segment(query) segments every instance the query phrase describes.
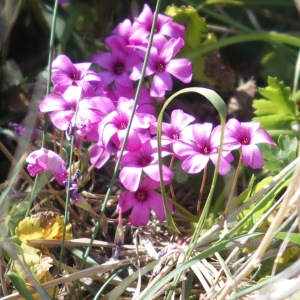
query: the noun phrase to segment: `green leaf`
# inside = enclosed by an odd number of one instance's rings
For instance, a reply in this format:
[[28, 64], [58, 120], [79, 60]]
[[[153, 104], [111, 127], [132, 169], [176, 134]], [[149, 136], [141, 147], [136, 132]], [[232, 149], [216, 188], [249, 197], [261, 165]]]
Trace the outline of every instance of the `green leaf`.
[[[242, 220], [245, 216], [250, 216], [244, 223], [242, 229], [242, 230], [246, 232], [250, 230], [257, 222], [261, 217], [265, 211], [270, 208], [273, 204], [273, 201], [276, 196], [276, 194], [274, 194], [272, 198], [264, 205], [258, 209], [254, 212], [252, 211], [256, 203], [254, 203], [240, 213], [237, 217], [238, 220]], [[240, 204], [246, 203], [255, 193], [259, 192], [262, 188], [272, 180], [272, 177], [267, 177], [262, 180], [259, 182], [254, 186], [254, 178], [253, 176], [249, 185], [249, 188], [244, 191], [239, 197]], [[261, 229], [266, 227], [270, 224], [266, 221], [261, 225]]]
[[34, 300], [34, 299], [30, 292], [27, 290], [26, 285], [26, 284], [23, 278], [20, 277], [17, 273], [13, 272], [9, 272], [8, 275], [14, 286], [21, 296], [22, 296], [26, 299], [30, 300]]
[[282, 169], [288, 165], [297, 157], [298, 153], [298, 143], [297, 138], [290, 138], [288, 135], [284, 136], [280, 135], [278, 141], [278, 146], [274, 147], [268, 144], [263, 144], [259, 145], [261, 151], [265, 161], [264, 167], [270, 171], [275, 173], [279, 173]]
[[279, 82], [277, 78], [268, 77], [268, 81], [269, 87], [259, 89], [259, 93], [267, 99], [258, 99], [253, 102], [253, 106], [255, 110], [254, 113], [256, 116], [253, 120], [261, 123], [261, 127], [265, 129], [289, 129], [292, 123], [296, 121], [299, 114], [296, 103], [291, 99], [290, 89], [284, 86], [282, 82]]
[[283, 240], [285, 240], [287, 236], [288, 235], [289, 235], [288, 237], [289, 241], [296, 244], [300, 246], [300, 237], [299, 233], [290, 233], [284, 232], [280, 232], [276, 234], [276, 238]]
[[181, 167], [182, 162], [178, 160], [173, 163], [173, 168], [172, 168], [174, 176], [174, 180], [175, 179], [177, 183], [182, 183], [187, 181], [189, 177], [189, 174], [184, 171], [183, 170]]

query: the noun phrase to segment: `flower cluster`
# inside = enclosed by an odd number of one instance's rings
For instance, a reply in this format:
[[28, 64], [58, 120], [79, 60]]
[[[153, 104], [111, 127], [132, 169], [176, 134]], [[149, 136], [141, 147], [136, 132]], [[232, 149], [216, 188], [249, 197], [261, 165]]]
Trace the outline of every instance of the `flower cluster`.
[[[65, 132], [68, 139], [74, 134], [76, 153], [81, 149], [83, 142], [93, 143], [89, 150], [91, 164], [100, 169], [111, 158], [118, 159], [134, 106], [134, 98], [137, 82], [141, 77], [141, 72], [149, 40], [149, 36], [153, 20], [153, 14], [149, 6], [145, 4], [142, 13], [132, 22], [128, 19], [118, 25], [105, 41], [109, 51], [104, 53], [95, 54], [90, 62], [74, 63], [65, 55], [59, 55], [52, 63], [52, 80], [54, 87], [54, 93], [47, 95], [41, 102], [39, 106], [41, 112], [50, 113], [50, 119], [55, 128]], [[175, 58], [184, 44], [185, 28], [181, 25], [173, 22], [172, 18], [159, 14], [145, 75], [148, 83], [142, 88], [121, 161], [119, 180], [124, 185], [124, 191], [120, 194], [118, 207], [119, 213], [132, 209], [129, 219], [133, 226], [147, 225], [151, 208], [160, 220], [166, 219], [161, 195], [157, 190], [160, 185], [159, 168], [158, 164], [157, 125], [154, 106], [156, 100], [163, 100], [167, 92], [172, 90], [172, 75], [184, 83], [189, 83], [192, 78], [191, 62], [184, 58]], [[172, 112], [170, 123], [162, 123], [162, 156], [171, 156], [182, 161], [182, 169], [188, 173], [197, 173], [204, 169], [209, 161], [216, 164], [220, 146], [220, 126], [213, 128], [211, 123], [193, 124], [195, 118], [178, 109]], [[274, 144], [267, 133], [259, 128], [259, 124], [251, 123], [240, 123], [232, 118], [227, 124], [220, 165], [219, 174], [223, 175], [230, 171], [233, 158], [232, 151], [239, 148], [245, 164], [253, 168], [261, 168], [264, 163], [256, 143], [265, 143]], [[27, 159], [29, 173], [33, 176], [44, 171], [51, 171], [58, 183], [65, 185], [67, 175], [66, 164], [59, 155], [52, 151], [42, 148], [31, 153]], [[163, 165], [163, 180], [166, 185], [172, 182], [173, 172], [169, 166]], [[91, 68], [93, 64], [99, 67], [101, 71], [96, 71]], [[168, 206], [172, 211], [172, 204]]]

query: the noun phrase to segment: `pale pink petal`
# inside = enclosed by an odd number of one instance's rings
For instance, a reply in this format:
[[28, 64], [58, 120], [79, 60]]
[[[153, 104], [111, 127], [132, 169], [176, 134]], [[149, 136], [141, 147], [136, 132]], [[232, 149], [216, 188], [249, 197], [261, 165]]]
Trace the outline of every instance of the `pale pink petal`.
[[74, 111], [55, 111], [51, 113], [50, 118], [55, 127], [56, 127], [61, 130], [67, 130], [70, 123], [75, 113]]
[[168, 90], [168, 91], [172, 90], [173, 83], [170, 74], [166, 72], [161, 72], [163, 73], [156, 73], [156, 74], [153, 78], [152, 84], [150, 90], [150, 95], [153, 97], [162, 97], [165, 95], [165, 91]]
[[192, 174], [201, 172], [206, 166], [209, 161], [209, 156], [200, 154], [193, 154], [195, 155], [191, 155], [185, 159], [182, 163], [182, 168], [185, 172], [190, 173]]
[[260, 129], [256, 131], [252, 137], [251, 142], [251, 143], [255, 144], [264, 143], [272, 144], [270, 145], [274, 146], [276, 145], [272, 140], [269, 135], [265, 130], [261, 129]]
[[195, 117], [192, 116], [183, 112], [183, 110], [179, 109], [175, 109], [177, 110], [173, 110], [171, 114], [171, 125], [178, 128], [182, 129], [195, 120]]
[[70, 74], [74, 72], [75, 68], [71, 60], [65, 55], [60, 55], [55, 58], [55, 59], [52, 63], [52, 72], [56, 72], [61, 70], [65, 71], [65, 72]]
[[[228, 173], [230, 171], [231, 167], [230, 162], [234, 160], [234, 158], [232, 154], [230, 153], [225, 157], [221, 156], [219, 169], [218, 172], [220, 175], [224, 175]], [[215, 165], [217, 164], [218, 154], [216, 153], [217, 154], [210, 155], [210, 158], [214, 164]]]
[[249, 144], [251, 145], [242, 146], [242, 153], [243, 161], [245, 164], [245, 165], [249, 166], [254, 169], [262, 168], [264, 164], [264, 161], [261, 153], [259, 149], [256, 145], [253, 145]]
[[[153, 164], [143, 168], [144, 172], [152, 179], [158, 181], [160, 180], [159, 169], [158, 164]], [[172, 171], [169, 168], [164, 165], [162, 165], [163, 173], [163, 180], [166, 184], [171, 182], [173, 175]]]
[[166, 66], [166, 72], [168, 72], [181, 81], [185, 83], [189, 83], [191, 81], [192, 77], [192, 65], [190, 61], [184, 58], [179, 58], [177, 59], [172, 59]]
[[50, 94], [44, 98], [39, 105], [39, 108], [41, 112], [48, 112], [65, 110], [69, 110], [70, 108], [70, 106], [68, 102], [61, 96], [53, 94]]
[[131, 191], [135, 191], [137, 190], [139, 185], [142, 172], [142, 169], [140, 168], [128, 167], [123, 167], [121, 171], [120, 170], [119, 178], [121, 182], [124, 186], [127, 189]]

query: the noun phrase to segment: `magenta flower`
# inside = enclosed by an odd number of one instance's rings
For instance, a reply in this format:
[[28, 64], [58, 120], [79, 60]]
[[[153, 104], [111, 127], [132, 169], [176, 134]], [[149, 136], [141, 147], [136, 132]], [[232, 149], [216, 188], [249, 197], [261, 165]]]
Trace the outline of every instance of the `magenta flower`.
[[[150, 8], [147, 4], [144, 4], [143, 10], [139, 16], [134, 19], [133, 28], [131, 38], [133, 40], [137, 38], [144, 38], [142, 39], [148, 38], [151, 31], [152, 24], [154, 19], [154, 16]], [[176, 38], [180, 37], [180, 38], [184, 39], [185, 30], [184, 26], [174, 22], [172, 18], [158, 13], [157, 23], [156, 25], [155, 36], [167, 36], [172, 38]]]
[[54, 84], [54, 88], [55, 92], [61, 94], [70, 86], [74, 85], [78, 86], [82, 86], [83, 80], [88, 81], [100, 81], [100, 79], [93, 71], [89, 70], [91, 63], [79, 63], [73, 64], [71, 60], [65, 55], [58, 55], [52, 63], [52, 80]]
[[245, 165], [255, 169], [263, 167], [264, 161], [261, 153], [257, 145], [257, 144], [262, 143], [267, 143], [273, 146], [277, 145], [272, 141], [269, 135], [266, 131], [260, 128], [260, 123], [256, 122], [240, 122], [235, 119], [230, 119], [226, 124], [226, 129], [225, 133], [227, 138], [233, 139], [234, 141], [231, 145], [231, 149], [235, 149], [240, 148], [241, 150], [242, 158]]
[[63, 130], [67, 130], [71, 122], [74, 127], [74, 119], [77, 106], [79, 102], [78, 115], [77, 113], [78, 122], [82, 124], [84, 121], [82, 120], [87, 120], [91, 123], [99, 122], [101, 118], [101, 113], [97, 110], [94, 109], [95, 105], [93, 101], [87, 99], [83, 99], [79, 101], [80, 97], [80, 87], [70, 86], [62, 95], [50, 94], [45, 97], [41, 102], [39, 106], [41, 112], [52, 112], [50, 116], [52, 122], [58, 129]]
[[[126, 189], [133, 191], [136, 191], [139, 185], [143, 170], [151, 179], [156, 181], [160, 180], [159, 172], [159, 168], [157, 159], [157, 147], [153, 145], [156, 141], [149, 140], [142, 144], [139, 150], [129, 152], [123, 155], [121, 163], [122, 168], [119, 175], [119, 179]], [[173, 174], [171, 170], [167, 167], [163, 165], [163, 180], [167, 185], [172, 179]], [[163, 157], [171, 153], [165, 148], [163, 148], [162, 153]]]
[[[133, 100], [130, 100], [120, 96], [116, 109], [103, 118], [99, 125], [99, 137], [102, 138], [103, 144], [106, 146], [113, 136], [114, 137], [116, 135], [119, 142], [117, 147], [123, 142], [127, 129], [129, 121], [133, 106]], [[126, 146], [126, 149], [131, 150], [137, 150], [141, 145], [141, 141], [139, 135], [139, 131], [145, 129], [149, 128], [151, 122], [155, 122], [155, 117], [151, 115], [136, 112], [130, 129], [128, 138]]]
[[60, 185], [64, 185], [64, 181], [67, 180], [68, 174], [66, 170], [66, 163], [59, 155], [52, 151], [44, 148], [35, 151], [29, 154], [29, 156], [25, 159], [28, 164], [27, 169], [30, 175], [34, 176], [39, 173], [46, 171], [50, 171]]
[[128, 47], [133, 47], [136, 45], [140, 46], [141, 45], [145, 45], [143, 46], [147, 47], [147, 41], [141, 36], [135, 36], [133, 40], [133, 38], [131, 38], [134, 33], [135, 32], [130, 20], [129, 19], [125, 19], [124, 21], [118, 24], [116, 28], [112, 31], [113, 35], [110, 36], [105, 39], [105, 43], [107, 44], [110, 49], [112, 49], [118, 45], [118, 43], [121, 48]]
[[[171, 124], [163, 122], [162, 125], [162, 133], [163, 131], [161, 138], [163, 144], [166, 145], [171, 143], [174, 144], [175, 142], [187, 139], [190, 135], [191, 131], [189, 127], [193, 125], [188, 125], [196, 119], [192, 116], [183, 112], [181, 109], [178, 109], [173, 111], [172, 110], [170, 123]], [[150, 127], [152, 133], [156, 135], [157, 129], [157, 123], [155, 123]]]
[[[154, 191], [154, 189], [158, 189], [160, 185], [158, 181], [155, 181], [148, 177], [146, 177], [141, 183], [138, 187], [136, 191], [126, 191], [121, 193], [119, 197], [119, 202], [118, 206], [121, 207], [121, 211], [124, 212], [131, 208], [132, 208], [129, 218], [129, 220], [133, 226], [144, 226], [148, 223], [150, 216], [150, 209], [152, 209], [160, 220], [165, 220], [166, 216], [165, 215], [162, 197], [160, 193]], [[169, 205], [170, 211], [174, 208], [170, 203]]]
[[[146, 76], [153, 75], [153, 79], [150, 90], [150, 95], [153, 97], [164, 97], [166, 90], [172, 90], [173, 84], [171, 75], [172, 75], [181, 81], [185, 83], [189, 83], [192, 78], [192, 66], [190, 61], [184, 58], [180, 58], [174, 59], [173, 58], [181, 48], [184, 44], [184, 42], [181, 38], [173, 39], [167, 41], [165, 38], [161, 38], [154, 43], [150, 53], [149, 62], [146, 71]], [[141, 76], [142, 62], [133, 68], [133, 71], [129, 77], [133, 80], [139, 80]]]
[[120, 47], [122, 44], [112, 41], [111, 46], [111, 52], [96, 54], [92, 57], [92, 62], [98, 65], [104, 69], [106, 69], [98, 73], [104, 85], [108, 85], [115, 81], [116, 86], [120, 85], [127, 87], [132, 87], [132, 82], [129, 76], [129, 72], [131, 72], [134, 66], [140, 63], [141, 59], [137, 53], [132, 49], [125, 47], [126, 46]]
[[[177, 156], [183, 160], [182, 164], [182, 168], [185, 172], [190, 173], [198, 173], [202, 171], [206, 166], [210, 160], [216, 165], [217, 161], [220, 141], [218, 128], [212, 131], [212, 123], [205, 123], [203, 124], [196, 124], [192, 126], [192, 132], [193, 140], [188, 140], [174, 143], [173, 148], [174, 152]], [[229, 172], [231, 167], [230, 163], [233, 159], [232, 154], [228, 151], [223, 150], [220, 163], [219, 172], [220, 175], [223, 175]]]

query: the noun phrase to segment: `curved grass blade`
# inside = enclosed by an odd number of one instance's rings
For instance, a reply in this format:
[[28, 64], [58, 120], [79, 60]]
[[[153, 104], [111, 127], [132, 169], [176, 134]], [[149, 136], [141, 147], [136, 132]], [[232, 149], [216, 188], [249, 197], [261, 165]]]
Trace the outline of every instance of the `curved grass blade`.
[[[217, 178], [217, 173], [219, 166], [220, 159], [222, 150], [222, 144], [225, 124], [226, 118], [226, 105], [222, 99], [217, 93], [212, 90], [205, 88], [192, 87], [183, 89], [175, 93], [170, 97], [166, 101], [163, 106], [157, 120], [158, 124], [157, 132], [158, 146], [158, 155], [160, 178], [161, 190], [163, 198], [164, 204], [165, 212], [167, 223], [170, 229], [178, 233], [180, 232], [176, 227], [167, 204], [167, 197], [165, 188], [164, 184], [162, 180], [163, 176], [161, 151], [162, 151], [161, 139], [162, 133], [162, 122], [164, 111], [174, 98], [181, 94], [194, 92], [199, 94], [207, 99], [216, 109], [220, 117], [222, 128], [222, 134], [220, 144], [220, 148], [218, 160], [213, 179], [211, 190], [208, 199], [209, 200], [205, 203], [209, 203], [212, 198], [213, 193], [215, 186]], [[210, 205], [206, 205], [200, 219], [201, 229], [207, 214]]]

